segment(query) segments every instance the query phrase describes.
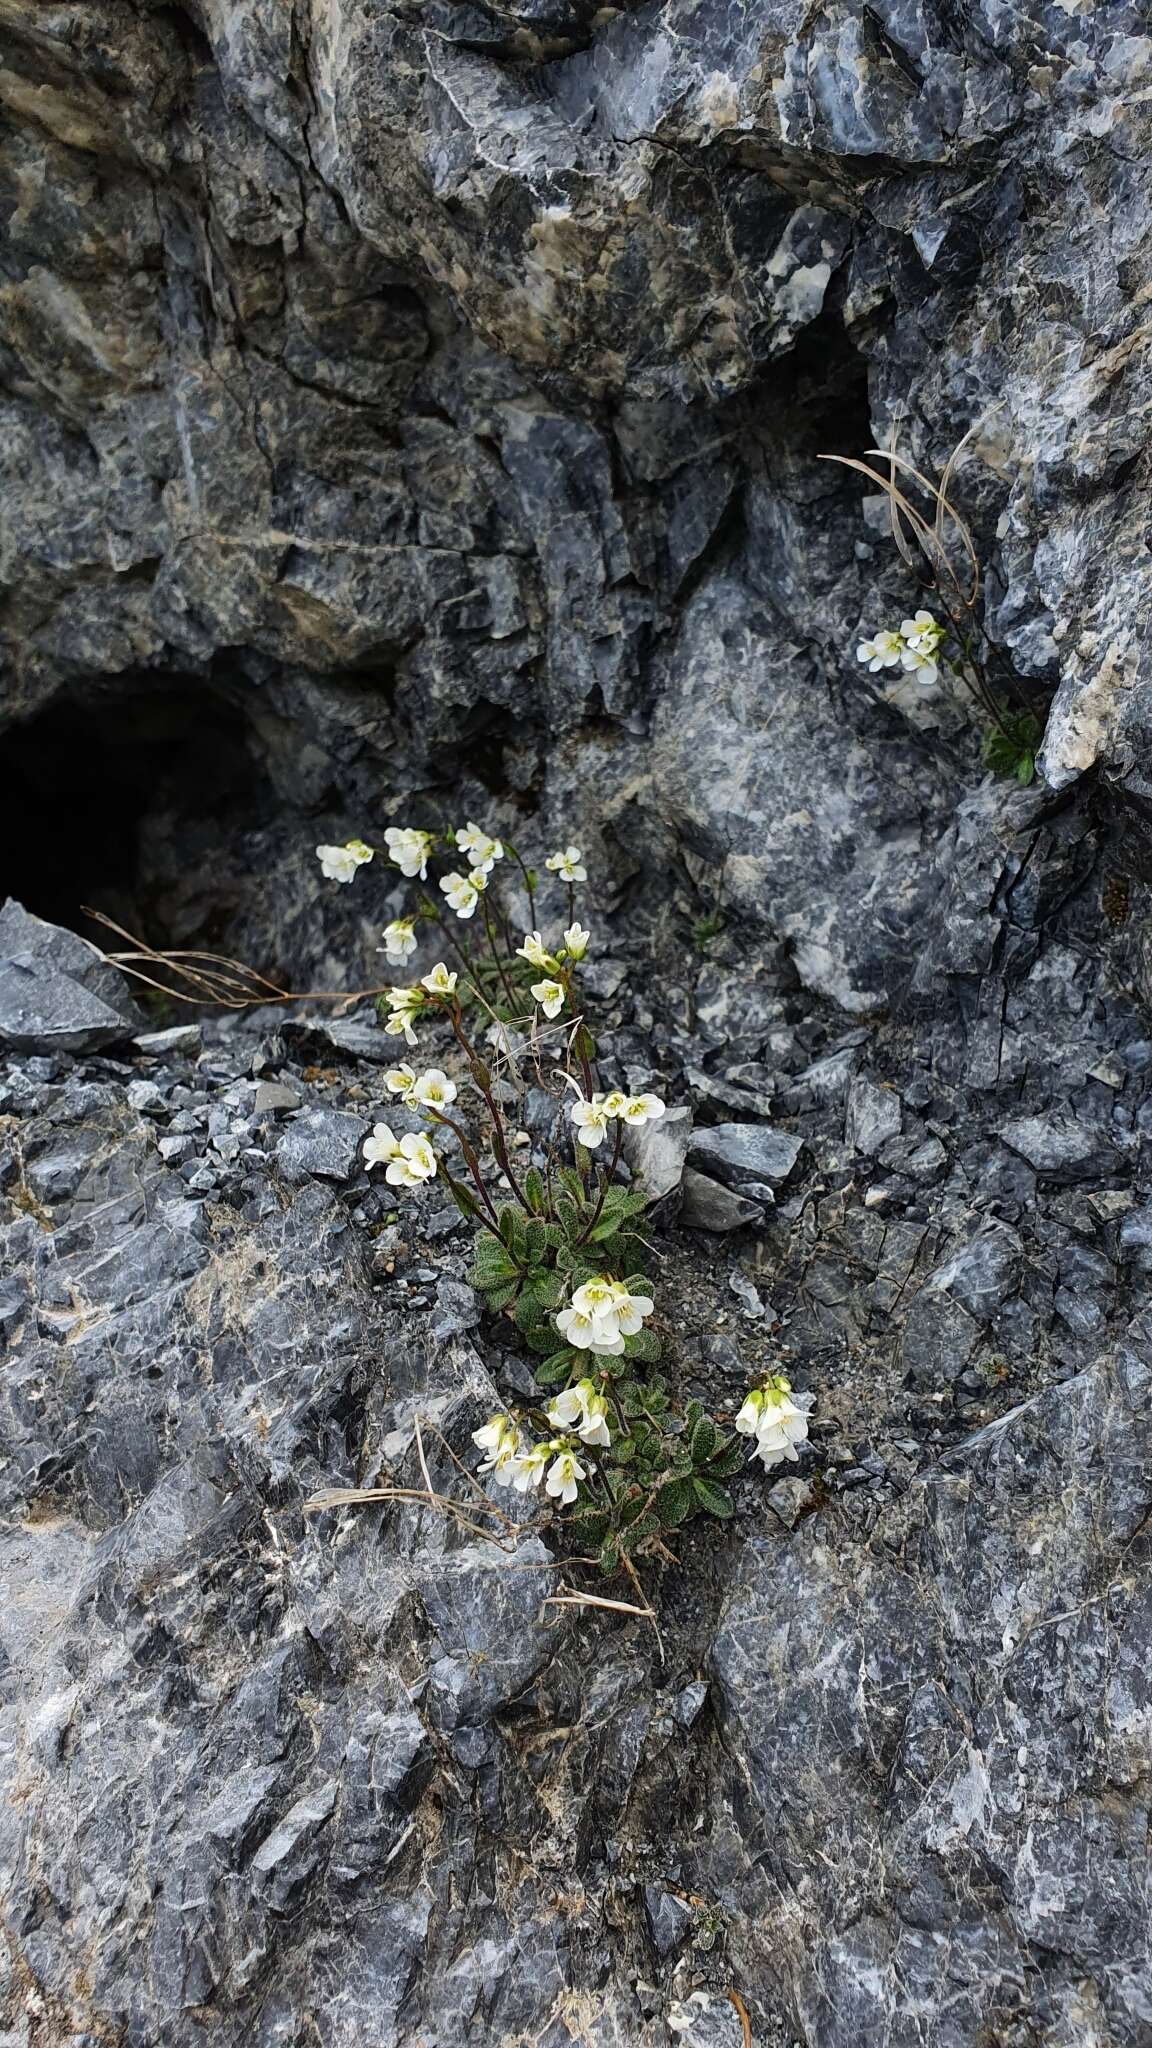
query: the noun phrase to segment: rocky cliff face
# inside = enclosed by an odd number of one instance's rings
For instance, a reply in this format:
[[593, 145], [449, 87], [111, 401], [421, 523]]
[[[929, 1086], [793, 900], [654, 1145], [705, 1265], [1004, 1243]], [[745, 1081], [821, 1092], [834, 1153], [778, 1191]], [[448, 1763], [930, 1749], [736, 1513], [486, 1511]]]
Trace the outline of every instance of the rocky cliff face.
[[[608, 956], [596, 992], [605, 1055], [693, 1112], [698, 1128], [662, 1271], [682, 1325], [680, 1369], [715, 1400], [784, 1348], [822, 1419], [798, 1487], [747, 1487], [731, 1530], [691, 1539], [657, 1584], [666, 1662], [636, 1623], [546, 1608], [562, 1565], [536, 1536], [494, 1558], [417, 1509], [305, 1518], [310, 1492], [413, 1470], [415, 1413], [462, 1451], [481, 1408], [518, 1373], [463, 1284], [466, 1244], [430, 1199], [395, 1227], [356, 1159], [380, 1086], [371, 1022], [260, 1018], [157, 1041], [69, 942], [7, 910], [0, 925], [0, 1330], [4, 1331], [6, 2032], [17, 2046], [514, 2047], [742, 2044], [744, 2001], [757, 2047], [1145, 2048], [1152, 2022], [1147, 1942], [1149, 1261], [1148, 778], [1149, 37], [1137, 6], [673, 0], [601, 9], [579, 0], [260, 0], [37, 6], [0, 0], [0, 545], [4, 887], [66, 924], [90, 901], [172, 943], [208, 936], [291, 978], [347, 980], [398, 903], [377, 871], [357, 893], [323, 889], [312, 845], [450, 803], [542, 851], [560, 830], [588, 845]], [[956, 489], [979, 550], [993, 656], [1048, 716], [1040, 785], [1024, 794], [984, 779], [970, 709], [887, 703], [850, 659], [856, 638], [922, 598], [855, 478], [816, 459], [889, 443], [935, 474], [969, 435]], [[796, 1141], [775, 1194], [751, 1162], [766, 1124]]]

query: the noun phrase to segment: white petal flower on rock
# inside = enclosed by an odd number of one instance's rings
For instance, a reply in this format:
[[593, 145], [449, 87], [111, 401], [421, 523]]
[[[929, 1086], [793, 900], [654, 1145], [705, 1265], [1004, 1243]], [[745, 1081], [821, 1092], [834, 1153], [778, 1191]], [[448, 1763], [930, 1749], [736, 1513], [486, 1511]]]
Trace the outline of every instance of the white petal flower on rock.
[[538, 1486], [543, 1478], [551, 1452], [551, 1446], [544, 1444], [533, 1444], [527, 1450], [520, 1448], [500, 1476], [503, 1484], [511, 1485], [517, 1492], [526, 1493]]
[[461, 920], [473, 917], [481, 894], [487, 886], [487, 874], [482, 871], [471, 871], [466, 875], [454, 870], [440, 880], [439, 887], [445, 895], [450, 906]]
[[417, 1078], [414, 1068], [405, 1062], [396, 1068], [385, 1072], [384, 1079], [385, 1085], [389, 1091], [401, 1097], [406, 1103], [411, 1102]]
[[458, 980], [458, 972], [448, 970], [444, 962], [438, 962], [426, 976], [422, 977], [422, 986], [434, 995], [449, 996], [454, 993]]
[[557, 1454], [549, 1468], [545, 1484], [546, 1494], [568, 1506], [577, 1499], [578, 1483], [588, 1475], [586, 1469], [571, 1450], [562, 1450]]
[[564, 943], [570, 958], [575, 961], [581, 961], [585, 956], [591, 936], [590, 930], [583, 928], [577, 920], [564, 931]]
[[562, 1430], [574, 1430], [584, 1444], [608, 1447], [612, 1442], [607, 1420], [607, 1400], [598, 1392], [592, 1379], [585, 1378], [556, 1396], [546, 1411], [549, 1422]]
[[646, 1093], [626, 1098], [618, 1113], [626, 1125], [633, 1127], [641, 1127], [657, 1120], [665, 1114], [666, 1106], [662, 1099], [651, 1093]]
[[526, 935], [522, 944], [516, 948], [516, 955], [535, 967], [542, 969], [553, 969], [556, 964], [555, 959], [547, 951], [543, 945], [541, 935], [537, 930]]
[[490, 1417], [487, 1423], [472, 1433], [472, 1441], [486, 1454], [479, 1468], [481, 1475], [494, 1471], [499, 1477], [518, 1456], [521, 1445], [521, 1434], [518, 1426], [510, 1415], [498, 1412]]
[[603, 1096], [595, 1095], [590, 1099], [580, 1098], [570, 1108], [570, 1119], [576, 1127], [578, 1142], [589, 1150], [600, 1145], [606, 1134], [609, 1116]]
[[386, 1168], [385, 1179], [390, 1184], [411, 1189], [419, 1186], [435, 1177], [438, 1169], [438, 1160], [429, 1139], [423, 1134], [410, 1134], [402, 1137]]
[[754, 1453], [768, 1469], [783, 1461], [798, 1462], [799, 1453], [796, 1447], [808, 1439], [809, 1411], [815, 1398], [807, 1393], [793, 1399], [791, 1384], [784, 1376], [775, 1376], [761, 1391], [762, 1398], [757, 1421]]
[[922, 689], [931, 689], [936, 684], [938, 677], [938, 665], [932, 654], [922, 651], [917, 647], [905, 646], [901, 658], [901, 666], [905, 673], [916, 674], [918, 683]]
[[382, 934], [384, 945], [378, 949], [384, 951], [389, 964], [402, 966], [406, 958], [416, 951], [415, 919], [395, 919], [385, 927]]
[[903, 645], [899, 634], [892, 631], [883, 631], [870, 638], [865, 638], [856, 646], [856, 659], [867, 666], [870, 672], [875, 673], [885, 668], [898, 666], [903, 652]]
[[433, 846], [432, 834], [413, 828], [398, 828], [390, 827], [383, 834], [390, 858], [406, 877], [425, 879], [427, 872], [427, 861]]
[[365, 1160], [369, 1166], [389, 1163], [399, 1153], [400, 1145], [398, 1139], [388, 1124], [380, 1122], [375, 1124], [369, 1137], [364, 1141], [362, 1149]]
[[558, 1312], [555, 1319], [558, 1330], [568, 1344], [574, 1348], [605, 1356], [619, 1356], [624, 1350], [624, 1342], [613, 1321], [584, 1314], [572, 1305]]
[[587, 881], [587, 871], [584, 865], [581, 849], [571, 845], [548, 856], [545, 861], [545, 867], [569, 884]]
[[318, 845], [315, 850], [325, 878], [346, 884], [352, 881], [359, 867], [372, 860], [374, 851], [361, 840], [353, 839], [342, 845]]
[[929, 611], [921, 609], [913, 617], [902, 620], [900, 630], [901, 637], [909, 648], [932, 656], [945, 636], [945, 628], [938, 623]]
[[546, 1018], [553, 1019], [558, 1015], [565, 1001], [565, 991], [561, 984], [548, 978], [530, 986], [530, 992], [534, 999], [540, 1006]]
[[457, 1086], [442, 1069], [430, 1069], [422, 1073], [414, 1082], [412, 1093], [413, 1101], [424, 1108], [438, 1110], [446, 1109], [456, 1099], [458, 1092]]
[[504, 858], [504, 848], [502, 842], [487, 835], [472, 821], [468, 821], [465, 826], [455, 832], [455, 842], [459, 850], [465, 854], [473, 871], [488, 874], [496, 861]]

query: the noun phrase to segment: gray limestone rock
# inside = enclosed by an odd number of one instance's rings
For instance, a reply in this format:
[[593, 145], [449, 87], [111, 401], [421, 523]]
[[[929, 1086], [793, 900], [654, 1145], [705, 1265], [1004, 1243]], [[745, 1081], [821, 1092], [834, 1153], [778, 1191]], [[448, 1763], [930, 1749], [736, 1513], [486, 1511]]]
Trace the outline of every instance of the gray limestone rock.
[[637, 1182], [652, 1202], [660, 1200], [677, 1189], [681, 1185], [692, 1132], [692, 1113], [686, 1108], [672, 1108], [654, 1122], [627, 1129], [624, 1139], [623, 1155]]
[[731, 1185], [738, 1187], [752, 1181], [763, 1180], [774, 1186], [785, 1182], [792, 1173], [803, 1149], [803, 1139], [792, 1133], [752, 1124], [726, 1123], [694, 1132], [688, 1154], [695, 1167], [709, 1170]]
[[139, 1029], [140, 1017], [122, 974], [102, 960], [96, 949], [75, 933], [32, 916], [10, 897], [0, 910], [0, 1046], [25, 1053], [84, 1052], [123, 1042]]
[[681, 1210], [681, 1218], [689, 1228], [722, 1234], [763, 1220], [764, 1210], [761, 1204], [735, 1193], [716, 1181], [690, 1167], [685, 1167], [682, 1177], [683, 1198]]
[[369, 1128], [369, 1119], [337, 1110], [313, 1109], [296, 1114], [277, 1142], [276, 1159], [280, 1171], [288, 1181], [299, 1183], [311, 1177], [347, 1181], [357, 1169], [361, 1146]]

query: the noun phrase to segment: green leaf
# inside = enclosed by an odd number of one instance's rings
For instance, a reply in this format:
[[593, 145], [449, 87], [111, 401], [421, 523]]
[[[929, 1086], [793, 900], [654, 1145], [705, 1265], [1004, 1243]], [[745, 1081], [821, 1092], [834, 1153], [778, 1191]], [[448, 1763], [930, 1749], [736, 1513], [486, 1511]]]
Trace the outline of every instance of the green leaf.
[[620, 1551], [618, 1539], [610, 1534], [605, 1537], [600, 1550], [598, 1561], [600, 1572], [609, 1575], [618, 1569], [620, 1562]]
[[487, 1279], [501, 1279], [514, 1274], [517, 1270], [503, 1243], [492, 1232], [486, 1231], [478, 1237], [475, 1247], [474, 1271], [481, 1276], [481, 1285]]
[[663, 1528], [676, 1528], [694, 1511], [695, 1505], [691, 1483], [686, 1479], [674, 1479], [663, 1486], [657, 1494], [652, 1508]]
[[731, 1497], [727, 1490], [710, 1479], [697, 1475], [692, 1482], [692, 1488], [701, 1507], [709, 1514], [720, 1519], [729, 1519], [733, 1515], [734, 1505]]
[[540, 1220], [533, 1218], [528, 1220], [521, 1226], [525, 1245], [525, 1254], [529, 1264], [534, 1266], [542, 1264], [548, 1249], [548, 1241], [545, 1224]]
[[495, 1313], [504, 1309], [516, 1296], [518, 1289], [518, 1282], [514, 1279], [484, 1289], [486, 1304], [491, 1312]]
[[576, 1354], [571, 1350], [567, 1349], [559, 1352], [554, 1352], [535, 1368], [535, 1379], [540, 1386], [551, 1386], [566, 1383], [571, 1376]]
[[659, 1338], [654, 1331], [644, 1329], [625, 1339], [625, 1356], [631, 1360], [636, 1359], [648, 1362], [653, 1362], [661, 1358], [662, 1346]]
[[612, 1446], [612, 1455], [618, 1464], [625, 1464], [632, 1462], [637, 1455], [638, 1445], [632, 1437], [619, 1437]]
[[538, 1215], [544, 1213], [546, 1201], [546, 1193], [543, 1175], [536, 1167], [530, 1167], [525, 1176], [523, 1186], [525, 1198], [533, 1211]]
[[733, 1475], [741, 1469], [748, 1455], [748, 1450], [745, 1440], [738, 1438], [731, 1438], [726, 1440], [720, 1449], [709, 1461], [707, 1477], [725, 1478]]
[[533, 1351], [549, 1356], [554, 1349], [557, 1333], [547, 1322], [524, 1332], [526, 1342]]
[[713, 1455], [718, 1445], [719, 1437], [715, 1425], [706, 1415], [700, 1414], [690, 1434], [689, 1445], [694, 1464], [699, 1465], [705, 1464]]
[[[518, 1329], [529, 1338], [544, 1326], [544, 1317], [539, 1304], [533, 1298], [530, 1292], [524, 1290], [517, 1301], [515, 1312], [515, 1321]], [[554, 1342], [554, 1335], [550, 1331], [548, 1335], [549, 1349]]]

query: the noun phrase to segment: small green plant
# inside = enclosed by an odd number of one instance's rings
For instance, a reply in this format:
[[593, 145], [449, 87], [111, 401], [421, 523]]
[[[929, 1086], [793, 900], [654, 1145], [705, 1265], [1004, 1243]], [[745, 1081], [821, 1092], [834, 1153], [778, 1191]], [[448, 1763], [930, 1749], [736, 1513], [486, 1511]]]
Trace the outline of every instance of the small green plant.
[[886, 675], [885, 696], [907, 709], [910, 697], [929, 702], [940, 694], [940, 671], [946, 655], [948, 671], [966, 686], [989, 722], [983, 745], [985, 762], [997, 773], [1014, 776], [1024, 787], [1032, 781], [1042, 732], [1036, 717], [1025, 705], [1005, 707], [1000, 692], [1024, 694], [985, 630], [980, 608], [981, 576], [975, 541], [951, 494], [953, 477], [979, 425], [977, 421], [954, 449], [937, 483], [893, 448], [868, 450], [873, 462], [837, 455], [822, 456], [860, 474], [887, 497], [892, 538], [904, 562], [930, 581], [943, 624], [928, 609], [919, 609], [896, 628], [861, 635], [855, 657], [874, 675]]
[[1043, 728], [1034, 714], [1028, 711], [1015, 711], [1001, 707], [1001, 726], [991, 729], [985, 736], [982, 750], [985, 763], [996, 774], [1014, 779], [1023, 787], [1029, 786], [1035, 777], [1035, 757], [1043, 735]]

